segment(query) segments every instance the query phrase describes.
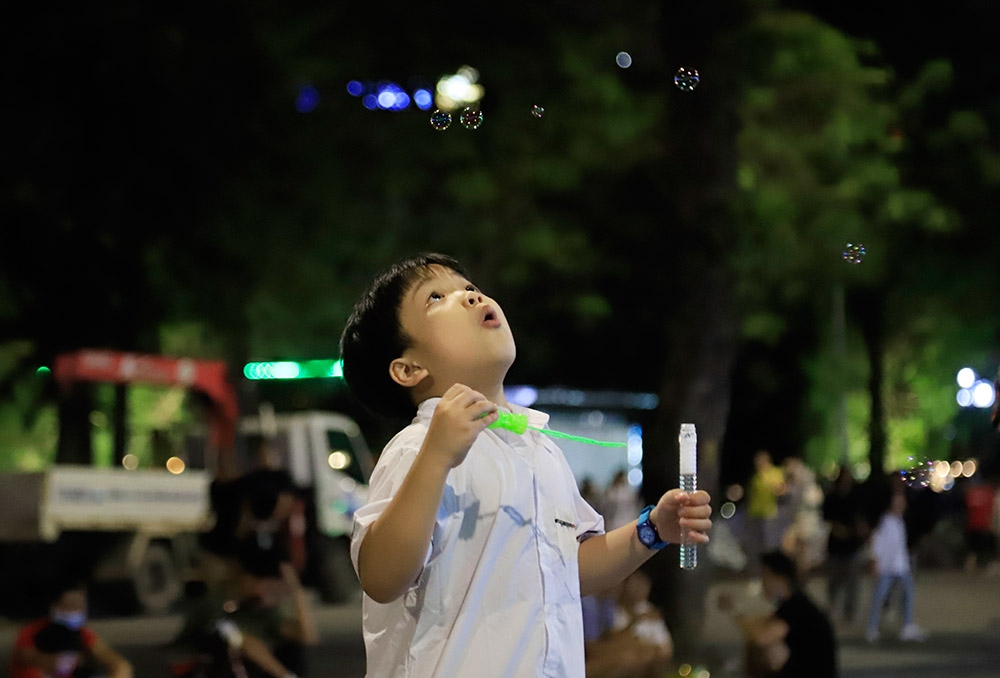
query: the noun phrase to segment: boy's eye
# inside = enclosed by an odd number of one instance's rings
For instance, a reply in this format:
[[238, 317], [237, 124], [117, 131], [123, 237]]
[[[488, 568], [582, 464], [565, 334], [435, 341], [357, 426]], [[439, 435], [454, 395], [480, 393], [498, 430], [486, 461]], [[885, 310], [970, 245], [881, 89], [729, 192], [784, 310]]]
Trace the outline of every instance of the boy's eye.
[[466, 291], [477, 292], [477, 293], [481, 292], [476, 285], [469, 283], [466, 287]]
[[443, 295], [441, 293], [434, 291], [436, 292], [431, 292], [428, 298], [430, 300], [435, 300], [442, 299]]

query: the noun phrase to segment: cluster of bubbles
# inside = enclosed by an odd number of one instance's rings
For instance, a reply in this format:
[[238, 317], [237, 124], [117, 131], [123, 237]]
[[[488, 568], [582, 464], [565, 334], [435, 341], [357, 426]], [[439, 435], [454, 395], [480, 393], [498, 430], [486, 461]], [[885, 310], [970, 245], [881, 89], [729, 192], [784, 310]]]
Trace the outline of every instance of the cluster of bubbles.
[[[484, 119], [483, 113], [479, 110], [471, 107], [467, 107], [459, 113], [458, 119], [461, 125], [467, 129], [472, 130], [478, 129], [481, 125]], [[444, 131], [448, 129], [452, 122], [452, 117], [451, 113], [437, 109], [433, 112], [430, 119], [430, 124], [435, 130]]]
[[908, 467], [899, 471], [901, 479], [910, 487], [926, 488], [930, 485], [932, 476], [934, 472], [934, 462], [930, 460], [916, 460], [912, 455], [908, 459]]
[[864, 245], [859, 243], [852, 243], [848, 242], [843, 252], [843, 259], [849, 263], [856, 264], [860, 264], [863, 260], [866, 254], [866, 249]]
[[692, 68], [680, 67], [674, 75], [674, 83], [676, 87], [682, 91], [693, 91], [698, 85], [700, 81], [700, 77], [697, 70]]

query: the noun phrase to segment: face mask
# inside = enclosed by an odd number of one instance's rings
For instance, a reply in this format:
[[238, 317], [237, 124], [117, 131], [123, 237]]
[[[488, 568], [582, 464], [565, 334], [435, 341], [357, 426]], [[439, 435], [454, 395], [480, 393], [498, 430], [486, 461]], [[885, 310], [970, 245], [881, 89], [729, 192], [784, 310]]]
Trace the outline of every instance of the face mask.
[[86, 613], [82, 611], [77, 611], [73, 612], [56, 612], [52, 614], [52, 621], [73, 630], [79, 630], [84, 624], [86, 620]]

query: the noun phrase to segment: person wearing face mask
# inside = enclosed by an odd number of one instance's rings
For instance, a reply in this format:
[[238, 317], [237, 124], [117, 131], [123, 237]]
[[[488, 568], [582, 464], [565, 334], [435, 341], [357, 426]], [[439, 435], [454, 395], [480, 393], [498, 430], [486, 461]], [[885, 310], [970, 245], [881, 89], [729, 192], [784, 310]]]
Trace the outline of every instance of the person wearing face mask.
[[8, 674], [10, 678], [66, 678], [78, 676], [92, 666], [97, 667], [108, 678], [134, 678], [133, 668], [130, 662], [112, 648], [87, 626], [87, 596], [85, 587], [77, 583], [67, 583], [57, 587], [47, 616], [35, 620], [22, 627], [17, 636], [12, 650]]

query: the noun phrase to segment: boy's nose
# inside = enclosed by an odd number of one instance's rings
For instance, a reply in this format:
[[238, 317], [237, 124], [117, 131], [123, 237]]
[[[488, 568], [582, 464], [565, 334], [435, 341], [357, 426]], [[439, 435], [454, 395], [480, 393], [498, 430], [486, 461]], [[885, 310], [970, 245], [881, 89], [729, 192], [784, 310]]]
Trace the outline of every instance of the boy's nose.
[[470, 292], [467, 298], [467, 302], [471, 305], [469, 306], [474, 306], [482, 301], [482, 297], [481, 294], [474, 292]]

